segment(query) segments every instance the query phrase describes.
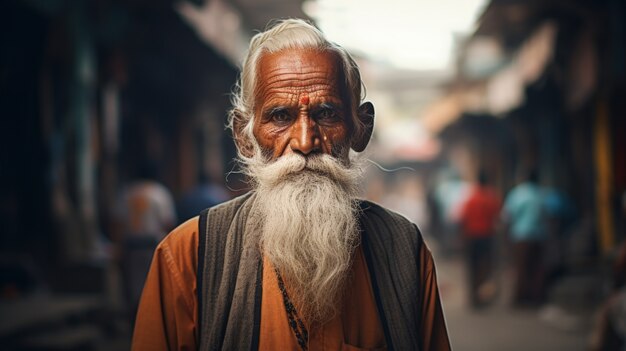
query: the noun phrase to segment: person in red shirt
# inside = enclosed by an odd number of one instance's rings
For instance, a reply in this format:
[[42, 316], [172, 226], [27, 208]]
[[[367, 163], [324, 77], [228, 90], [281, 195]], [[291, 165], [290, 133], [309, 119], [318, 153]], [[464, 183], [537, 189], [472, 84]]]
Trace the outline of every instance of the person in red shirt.
[[477, 183], [470, 191], [466, 200], [460, 208], [458, 217], [464, 241], [468, 268], [469, 297], [471, 306], [477, 308], [485, 305], [494, 292], [493, 285], [489, 283], [493, 265], [493, 251], [494, 239], [501, 206], [501, 199], [497, 191], [489, 184], [485, 172], [480, 170]]

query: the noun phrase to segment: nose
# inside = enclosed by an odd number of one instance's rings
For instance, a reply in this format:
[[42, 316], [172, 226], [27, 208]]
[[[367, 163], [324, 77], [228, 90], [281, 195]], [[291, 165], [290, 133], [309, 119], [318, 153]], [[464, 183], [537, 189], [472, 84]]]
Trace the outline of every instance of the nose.
[[301, 113], [292, 127], [290, 145], [289, 143], [290, 149], [294, 152], [298, 152], [304, 155], [320, 151], [321, 145], [319, 129], [315, 121], [310, 118], [307, 113]]

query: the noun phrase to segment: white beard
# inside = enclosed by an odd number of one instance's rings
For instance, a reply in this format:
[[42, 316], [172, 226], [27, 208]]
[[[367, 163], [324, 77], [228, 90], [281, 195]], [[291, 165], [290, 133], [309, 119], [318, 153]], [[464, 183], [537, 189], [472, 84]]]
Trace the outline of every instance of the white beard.
[[359, 242], [357, 192], [357, 183], [362, 172], [359, 166], [344, 166], [336, 159], [328, 155], [319, 155], [308, 157], [294, 154], [282, 157], [272, 163], [266, 163], [262, 155], [247, 160], [246, 172], [254, 179], [258, 202], [254, 216], [260, 218], [262, 227], [261, 246], [263, 253], [284, 278], [290, 297], [296, 305], [299, 315], [310, 322], [324, 322], [333, 316], [337, 310], [351, 265], [353, 251]]

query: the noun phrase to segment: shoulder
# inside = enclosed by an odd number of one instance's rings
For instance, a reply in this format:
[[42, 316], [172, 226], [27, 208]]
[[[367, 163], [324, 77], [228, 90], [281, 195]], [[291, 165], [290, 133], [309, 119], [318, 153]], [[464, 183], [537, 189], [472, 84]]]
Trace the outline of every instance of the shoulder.
[[[161, 253], [166, 252], [177, 258], [193, 255], [194, 261], [197, 259], [198, 236], [200, 216], [196, 216], [183, 223], [169, 233], [162, 241], [157, 248], [157, 253]], [[228, 217], [228, 212], [233, 213], [237, 211], [246, 200], [250, 197], [249, 193], [206, 209], [202, 212], [208, 212], [213, 216], [220, 218]]]
[[188, 220], [173, 230], [161, 241], [156, 250], [155, 255], [165, 260], [170, 269], [174, 269], [180, 272], [185, 272], [190, 271], [195, 273], [195, 268], [197, 264], [198, 228], [198, 216]]
[[227, 201], [221, 203], [209, 208], [205, 209], [202, 213], [208, 212], [210, 215], [223, 216], [227, 216], [234, 213], [245, 203], [254, 196], [254, 192], [249, 192], [247, 193]]
[[523, 194], [524, 193], [524, 189], [520, 188], [520, 185], [517, 186], [512, 188], [509, 192], [506, 197], [506, 203], [510, 206], [514, 205], [520, 198]]
[[434, 261], [431, 253], [423, 238], [418, 226], [402, 215], [373, 202], [362, 200], [359, 203], [362, 213], [362, 220], [363, 230], [367, 232], [366, 246], [371, 249], [373, 254], [380, 254], [384, 252], [387, 258], [385, 260], [386, 264], [393, 261], [397, 263], [397, 268], [406, 270], [409, 267], [419, 267], [420, 280], [425, 281], [431, 275], [434, 270]]
[[359, 204], [362, 215], [369, 220], [380, 221], [384, 222], [390, 225], [400, 226], [401, 228], [405, 228], [416, 227], [416, 225], [404, 216], [392, 210], [386, 208], [376, 203], [366, 200], [360, 200]]
[[394, 247], [408, 245], [412, 247], [418, 247], [422, 241], [421, 233], [418, 226], [402, 215], [373, 202], [362, 200], [359, 203], [361, 214], [361, 221], [362, 229], [369, 234], [370, 241], [376, 237], [380, 240], [381, 244], [385, 242]]

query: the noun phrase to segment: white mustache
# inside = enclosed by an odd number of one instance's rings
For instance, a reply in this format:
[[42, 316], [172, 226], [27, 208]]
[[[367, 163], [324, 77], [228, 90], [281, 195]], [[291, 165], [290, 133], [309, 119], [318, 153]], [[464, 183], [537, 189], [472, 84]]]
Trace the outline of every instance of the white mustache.
[[347, 167], [340, 161], [332, 156], [324, 154], [323, 155], [305, 156], [298, 154], [290, 154], [282, 157], [271, 163], [266, 163], [261, 161], [262, 165], [255, 162], [249, 163], [249, 173], [253, 174], [259, 184], [263, 184], [269, 186], [273, 186], [292, 176], [304, 171], [309, 171], [332, 179], [341, 185], [346, 185], [350, 183], [362, 173], [360, 167]]

